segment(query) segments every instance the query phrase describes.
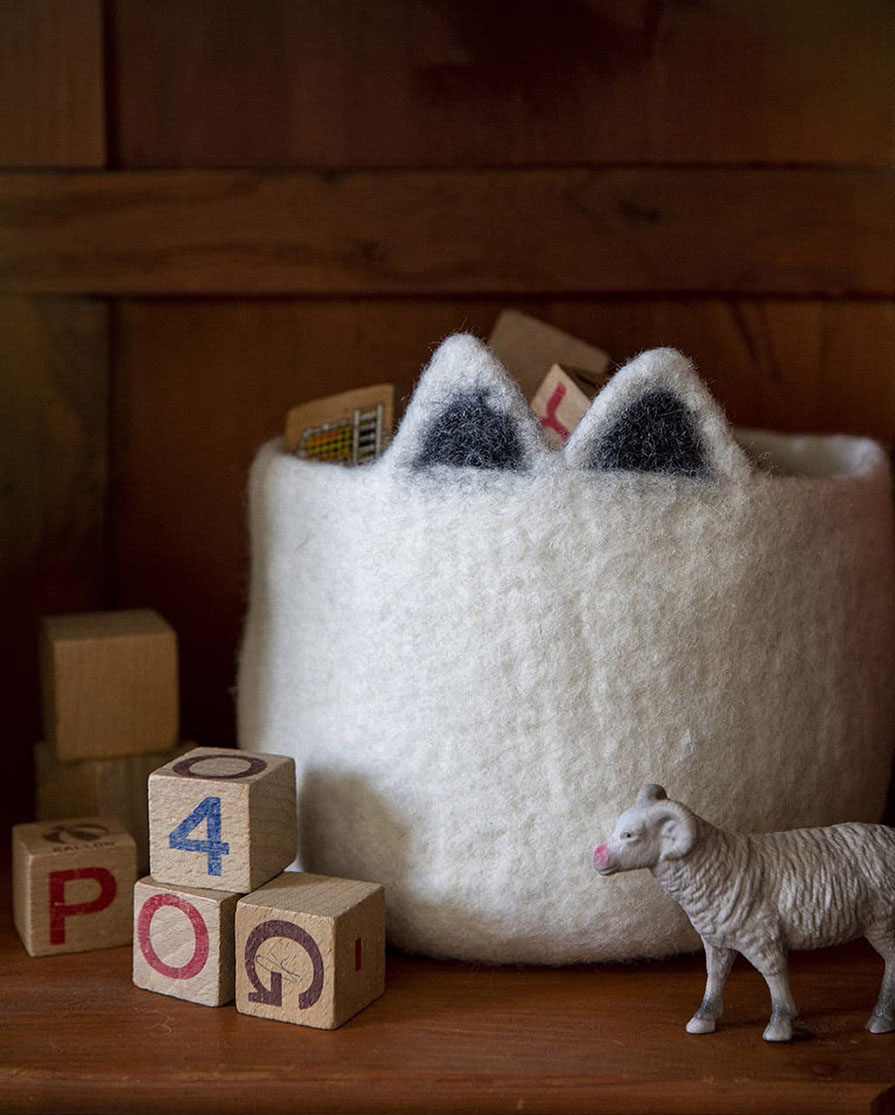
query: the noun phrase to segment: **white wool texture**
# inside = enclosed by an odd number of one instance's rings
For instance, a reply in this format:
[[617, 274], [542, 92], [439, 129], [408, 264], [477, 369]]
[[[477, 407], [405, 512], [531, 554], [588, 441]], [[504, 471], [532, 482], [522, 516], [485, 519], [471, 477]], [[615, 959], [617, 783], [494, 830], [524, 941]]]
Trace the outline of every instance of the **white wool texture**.
[[[276, 440], [261, 448], [250, 479], [252, 575], [238, 686], [239, 741], [243, 748], [292, 756], [298, 765], [299, 868], [385, 884], [390, 941], [410, 951], [481, 961], [559, 963], [657, 956], [694, 948], [699, 940], [678, 907], [645, 872], [604, 881], [592, 869], [593, 846], [644, 782], [659, 782], [705, 817], [732, 830], [763, 831], [881, 818], [895, 735], [893, 636], [893, 539], [889, 467], [883, 449], [867, 439], [733, 432], [685, 357], [669, 349], [646, 352], [620, 370], [595, 401], [563, 451], [550, 451], [521, 394], [484, 345], [464, 335], [449, 338], [433, 356], [392, 445], [376, 463], [353, 469], [295, 459]], [[593, 447], [629, 403], [656, 386], [673, 392], [692, 413], [711, 468], [708, 477], [592, 469]], [[521, 471], [419, 464], [426, 429], [456, 394], [472, 388], [515, 422], [526, 463]]]

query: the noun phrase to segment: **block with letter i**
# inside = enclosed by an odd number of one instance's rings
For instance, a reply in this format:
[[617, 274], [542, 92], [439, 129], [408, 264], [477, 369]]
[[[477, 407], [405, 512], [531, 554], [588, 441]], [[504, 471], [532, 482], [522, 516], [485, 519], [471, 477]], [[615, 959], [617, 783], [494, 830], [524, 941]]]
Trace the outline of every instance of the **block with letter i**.
[[136, 876], [136, 843], [115, 818], [101, 816], [18, 825], [13, 827], [13, 909], [15, 926], [30, 956], [38, 956], [113, 947], [130, 943], [132, 930], [132, 890]]
[[230, 1002], [234, 996], [234, 917], [238, 893], [210, 889], [167, 886], [147, 877], [138, 881], [134, 889], [133, 913], [134, 917], [133, 981], [136, 986], [208, 1006], [218, 1006]]
[[153, 881], [180, 887], [194, 887], [248, 893], [280, 872], [294, 859], [296, 850], [296, 800], [294, 760], [281, 756], [211, 748], [195, 748], [154, 771], [149, 778], [150, 871]]
[[383, 887], [376, 884], [288, 871], [238, 901], [236, 916], [236, 1006], [241, 1013], [325, 1029], [335, 1029], [377, 998], [384, 990], [385, 946], [385, 912]]

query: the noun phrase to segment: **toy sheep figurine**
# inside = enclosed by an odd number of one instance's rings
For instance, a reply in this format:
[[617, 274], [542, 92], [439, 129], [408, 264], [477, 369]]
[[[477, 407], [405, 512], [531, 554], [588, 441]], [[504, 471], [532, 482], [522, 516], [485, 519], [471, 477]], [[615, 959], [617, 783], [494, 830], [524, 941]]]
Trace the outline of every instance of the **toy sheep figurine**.
[[763, 1036], [766, 1041], [789, 1041], [797, 1012], [788, 983], [787, 950], [825, 947], [864, 936], [886, 961], [880, 995], [866, 1027], [872, 1034], [895, 1031], [895, 830], [881, 825], [854, 823], [757, 835], [739, 835], [714, 827], [683, 804], [668, 800], [664, 788], [651, 783], [642, 788], [633, 806], [621, 814], [608, 841], [594, 850], [594, 866], [601, 875], [646, 868], [680, 905], [702, 939], [706, 956], [707, 980], [704, 1001], [686, 1026], [688, 1033], [711, 1033], [722, 1013], [722, 991], [737, 951], [762, 974], [771, 992], [772, 1016]]

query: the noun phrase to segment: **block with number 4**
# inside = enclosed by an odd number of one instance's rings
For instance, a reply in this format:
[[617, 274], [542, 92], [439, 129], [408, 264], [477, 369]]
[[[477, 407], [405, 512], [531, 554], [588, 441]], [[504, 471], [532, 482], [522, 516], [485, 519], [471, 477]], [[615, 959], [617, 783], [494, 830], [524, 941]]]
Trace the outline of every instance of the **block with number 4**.
[[61, 821], [24, 824], [13, 826], [13, 910], [15, 926], [29, 955], [36, 956], [114, 947], [130, 943], [132, 930], [131, 893], [136, 876], [136, 843], [116, 819], [104, 815]]
[[154, 771], [149, 778], [150, 870], [154, 882], [248, 893], [277, 874], [296, 857], [296, 800], [294, 760], [280, 756], [209, 748], [197, 748]]
[[238, 893], [201, 888], [169, 887], [147, 876], [137, 882], [134, 891], [133, 983], [138, 987], [209, 1006], [218, 1006], [232, 1001], [234, 994], [234, 920]]
[[384, 888], [376, 884], [287, 871], [238, 902], [236, 917], [236, 1006], [241, 1013], [325, 1029], [335, 1029], [377, 998], [384, 991], [385, 943]]

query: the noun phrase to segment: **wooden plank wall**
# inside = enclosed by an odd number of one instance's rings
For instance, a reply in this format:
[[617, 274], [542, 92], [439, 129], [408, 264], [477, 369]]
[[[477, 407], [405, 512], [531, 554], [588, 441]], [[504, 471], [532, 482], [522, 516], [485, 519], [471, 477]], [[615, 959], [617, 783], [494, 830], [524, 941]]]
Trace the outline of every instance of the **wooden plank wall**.
[[[0, 706], [4, 711], [5, 776], [0, 783], [0, 815], [31, 819], [31, 750], [40, 730], [37, 676], [37, 617], [43, 613], [94, 608], [102, 604], [109, 395], [108, 306], [100, 300], [74, 296], [66, 298], [0, 293], [0, 617]], [[103, 14], [100, 0], [0, 0], [0, 168], [103, 168], [105, 161]], [[9, 261], [0, 257], [0, 277], [10, 271]]]
[[[246, 585], [245, 475], [257, 444], [277, 432], [286, 407], [319, 394], [394, 377], [406, 393], [436, 340], [458, 327], [486, 333], [503, 304], [517, 305], [599, 344], [619, 360], [654, 344], [676, 344], [694, 357], [735, 422], [794, 430], [842, 430], [895, 438], [893, 212], [895, 10], [888, 0], [707, 0], [699, 5], [618, 0], [520, 0], [515, 5], [460, 0], [114, 0], [3, 0], [0, 88], [16, 109], [0, 123], [0, 164], [31, 172], [0, 177], [0, 285], [10, 326], [0, 352], [13, 389], [2, 528], [15, 564], [5, 589], [18, 610], [4, 637], [20, 659], [1, 696], [13, 711], [15, 754], [24, 756], [38, 728], [31, 656], [33, 618], [46, 607], [152, 605], [176, 623], [182, 642], [184, 730], [204, 744], [232, 741], [234, 662]], [[72, 175], [62, 168], [108, 169]]]

